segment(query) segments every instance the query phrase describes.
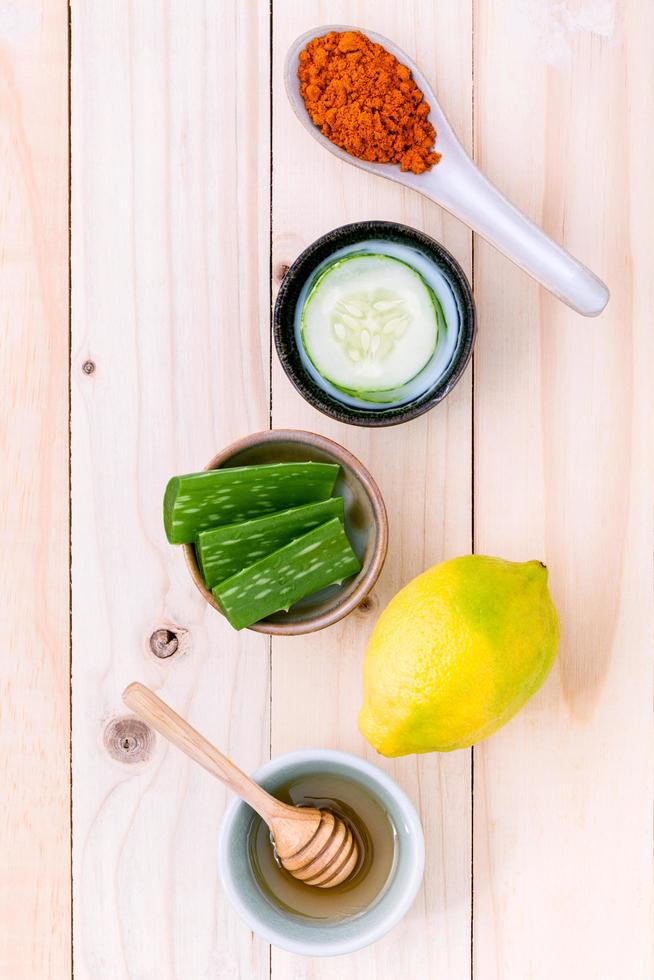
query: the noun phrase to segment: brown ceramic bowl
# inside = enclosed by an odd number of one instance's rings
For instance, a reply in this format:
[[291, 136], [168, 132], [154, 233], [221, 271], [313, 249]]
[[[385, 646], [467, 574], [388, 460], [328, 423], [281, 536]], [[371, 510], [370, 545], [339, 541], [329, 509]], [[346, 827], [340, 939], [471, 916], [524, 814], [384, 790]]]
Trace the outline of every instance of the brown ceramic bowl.
[[[254, 433], [231, 444], [215, 456], [206, 466], [205, 470], [255, 464], [304, 461], [337, 462], [341, 467], [334, 492], [344, 498], [346, 532], [362, 566], [361, 572], [340, 584], [328, 587], [294, 604], [288, 612], [279, 612], [251, 626], [250, 630], [271, 635], [297, 635], [317, 631], [342, 619], [358, 606], [373, 588], [383, 567], [387, 549], [388, 527], [386, 512], [379, 488], [364, 465], [344, 448], [326, 437], [302, 430], [282, 429]], [[182, 545], [193, 581], [208, 603], [221, 612], [211, 593], [205, 586], [197, 563], [194, 545]]]

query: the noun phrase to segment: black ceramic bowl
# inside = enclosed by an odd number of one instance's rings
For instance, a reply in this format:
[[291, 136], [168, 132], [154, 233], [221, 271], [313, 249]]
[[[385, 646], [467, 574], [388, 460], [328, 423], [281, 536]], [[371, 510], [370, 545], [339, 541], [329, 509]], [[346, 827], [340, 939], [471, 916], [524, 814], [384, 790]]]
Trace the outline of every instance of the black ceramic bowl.
[[[432, 408], [450, 392], [463, 373], [471, 356], [476, 330], [475, 306], [470, 285], [465, 274], [456, 260], [444, 247], [418, 230], [394, 222], [366, 221], [342, 226], [319, 238], [298, 257], [285, 276], [278, 294], [274, 311], [274, 339], [280, 361], [292, 384], [311, 405], [328, 416], [345, 423], [371, 427], [395, 425], [417, 417]], [[312, 279], [317, 268], [335, 252], [345, 247], [371, 240], [381, 240], [409, 247], [422, 253], [425, 258], [435, 265], [447, 282], [458, 311], [460, 327], [456, 346], [447, 368], [430, 386], [407, 402], [382, 408], [367, 408], [348, 404], [318, 385], [305, 366], [299, 351], [295, 329], [297, 304], [305, 284]]]

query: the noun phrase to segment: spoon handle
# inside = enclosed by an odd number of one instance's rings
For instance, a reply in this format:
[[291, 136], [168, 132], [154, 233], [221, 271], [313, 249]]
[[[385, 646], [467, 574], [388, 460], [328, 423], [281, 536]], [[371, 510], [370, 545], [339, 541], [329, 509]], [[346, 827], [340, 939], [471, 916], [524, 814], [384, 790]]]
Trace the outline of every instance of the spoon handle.
[[122, 695], [124, 703], [161, 735], [222, 782], [252, 807], [268, 824], [277, 817], [286, 816], [290, 808], [273, 797], [254, 782], [204, 737], [146, 686], [136, 682], [127, 687]]
[[595, 316], [602, 312], [609, 299], [609, 290], [599, 278], [547, 235], [504, 197], [463, 153], [457, 161], [453, 160], [446, 179], [438, 180], [437, 168], [433, 171], [434, 179], [423, 187], [426, 194], [465, 223], [560, 299], [579, 313], [586, 316]]

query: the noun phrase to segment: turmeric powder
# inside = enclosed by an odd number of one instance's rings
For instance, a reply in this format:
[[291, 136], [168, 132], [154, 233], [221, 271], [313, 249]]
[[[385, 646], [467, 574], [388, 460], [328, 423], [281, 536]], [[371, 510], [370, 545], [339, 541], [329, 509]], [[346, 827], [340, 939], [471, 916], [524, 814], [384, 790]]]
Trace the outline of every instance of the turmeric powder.
[[433, 150], [435, 131], [428, 118], [430, 107], [412, 78], [410, 70], [384, 48], [359, 32], [331, 32], [310, 41], [300, 55], [298, 73], [301, 94], [312, 121], [330, 141], [356, 157], [368, 161], [399, 164], [401, 170], [419, 174], [429, 169], [440, 160], [440, 154]]

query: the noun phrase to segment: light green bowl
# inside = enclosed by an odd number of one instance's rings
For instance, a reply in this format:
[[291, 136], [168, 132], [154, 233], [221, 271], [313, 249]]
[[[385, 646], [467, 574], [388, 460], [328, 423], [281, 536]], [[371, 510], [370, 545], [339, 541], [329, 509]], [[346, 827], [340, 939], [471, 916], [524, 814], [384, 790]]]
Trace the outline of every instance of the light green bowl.
[[349, 953], [375, 942], [401, 920], [412, 904], [421, 882], [424, 868], [424, 837], [416, 811], [405, 793], [381, 770], [369, 763], [350, 754], [337, 751], [316, 749], [299, 751], [278, 757], [259, 769], [252, 777], [273, 794], [277, 787], [299, 777], [322, 772], [345, 777], [360, 784], [387, 812], [397, 832], [397, 858], [390, 879], [383, 892], [369, 908], [354, 918], [335, 922], [319, 922], [292, 917], [273, 905], [263, 894], [254, 876], [248, 854], [248, 834], [254, 812], [243, 801], [235, 800], [228, 809], [221, 830], [219, 846], [220, 875], [225, 892], [235, 909], [254, 932], [277, 947], [296, 953], [313, 956], [328, 956]]

